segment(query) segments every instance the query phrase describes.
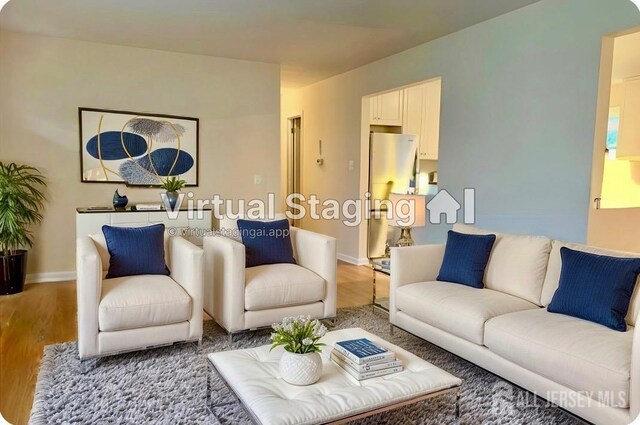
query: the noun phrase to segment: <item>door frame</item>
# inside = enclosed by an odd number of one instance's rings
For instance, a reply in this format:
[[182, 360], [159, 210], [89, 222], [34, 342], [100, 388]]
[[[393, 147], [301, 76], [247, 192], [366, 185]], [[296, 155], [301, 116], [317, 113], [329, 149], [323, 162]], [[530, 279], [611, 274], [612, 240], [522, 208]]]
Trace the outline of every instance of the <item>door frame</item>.
[[[296, 115], [287, 118], [287, 144], [286, 167], [286, 177], [285, 198], [292, 193], [302, 193], [302, 174], [301, 170], [303, 154], [303, 119], [302, 115]], [[302, 220], [292, 220], [293, 227], [300, 227]], [[296, 139], [296, 132], [298, 137]], [[296, 128], [296, 123], [298, 124]]]

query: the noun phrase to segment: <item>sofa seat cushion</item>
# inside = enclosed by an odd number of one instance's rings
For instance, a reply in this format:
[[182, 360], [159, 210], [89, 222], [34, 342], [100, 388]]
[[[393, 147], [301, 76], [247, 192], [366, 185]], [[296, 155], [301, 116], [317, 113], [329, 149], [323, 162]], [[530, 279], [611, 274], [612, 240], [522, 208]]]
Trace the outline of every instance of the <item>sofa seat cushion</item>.
[[448, 282], [422, 282], [400, 286], [396, 291], [396, 307], [405, 313], [428, 324], [479, 345], [484, 345], [484, 328], [485, 322], [493, 317], [512, 312], [530, 309], [540, 309], [536, 305], [522, 299], [497, 291], [486, 289], [479, 289]]
[[245, 269], [245, 310], [254, 311], [296, 305], [308, 304], [323, 300], [326, 292], [326, 285], [325, 280], [310, 270], [294, 264], [270, 264]]
[[186, 321], [191, 317], [191, 298], [183, 288], [168, 276], [156, 275], [139, 275], [103, 280], [102, 287], [102, 295], [99, 305], [98, 313], [99, 327], [100, 331], [113, 331], [171, 324]]
[[583, 392], [591, 398], [610, 406], [628, 408], [633, 327], [624, 332], [618, 332], [588, 321], [561, 314], [550, 313], [543, 309], [538, 309], [512, 313], [489, 320], [485, 327], [485, 345], [493, 352], [517, 364], [574, 390]]

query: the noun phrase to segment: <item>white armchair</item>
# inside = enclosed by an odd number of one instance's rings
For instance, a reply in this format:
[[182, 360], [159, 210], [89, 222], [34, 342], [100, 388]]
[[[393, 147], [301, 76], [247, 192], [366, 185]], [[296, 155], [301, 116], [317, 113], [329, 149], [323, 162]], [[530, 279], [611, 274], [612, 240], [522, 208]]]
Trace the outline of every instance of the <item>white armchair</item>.
[[291, 228], [291, 236], [294, 254], [297, 264], [274, 264], [245, 268], [245, 248], [242, 243], [224, 236], [210, 236], [204, 238], [205, 264], [205, 283], [204, 310], [215, 319], [229, 334], [269, 326], [288, 316], [308, 315], [320, 319], [334, 319], [336, 314], [337, 280], [337, 255], [335, 238], [296, 228]]
[[171, 272], [170, 276], [156, 275], [129, 276], [110, 279], [103, 279], [109, 267], [109, 255], [104, 236], [100, 233], [77, 239], [77, 261], [78, 347], [80, 360], [179, 342], [200, 341], [202, 337], [203, 315], [203, 250], [180, 237], [165, 237], [165, 257]]

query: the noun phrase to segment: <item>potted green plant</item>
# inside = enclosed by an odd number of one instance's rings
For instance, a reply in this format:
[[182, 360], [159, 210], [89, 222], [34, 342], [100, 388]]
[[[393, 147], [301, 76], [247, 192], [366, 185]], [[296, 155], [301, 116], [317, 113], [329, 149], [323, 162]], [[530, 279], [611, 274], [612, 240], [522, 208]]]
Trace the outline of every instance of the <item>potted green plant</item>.
[[46, 179], [35, 167], [13, 163], [0, 162], [0, 295], [14, 294], [23, 291], [26, 276], [27, 264], [27, 252], [25, 248], [33, 246], [33, 236], [30, 229], [32, 225], [39, 223], [43, 217], [41, 212], [45, 198], [42, 190], [46, 185]]
[[318, 381], [322, 371], [322, 360], [319, 353], [325, 344], [318, 341], [327, 333], [326, 327], [317, 320], [309, 317], [299, 316], [301, 317], [287, 317], [283, 319], [282, 323], [274, 324], [271, 336], [272, 343], [271, 350], [279, 346], [283, 346], [284, 351], [279, 363], [280, 376], [287, 382], [294, 385], [309, 385]]
[[180, 179], [174, 176], [166, 179], [161, 186], [165, 191], [165, 196], [164, 200], [165, 202], [171, 210], [174, 210], [178, 200], [179, 196], [178, 192], [186, 185], [186, 181]]

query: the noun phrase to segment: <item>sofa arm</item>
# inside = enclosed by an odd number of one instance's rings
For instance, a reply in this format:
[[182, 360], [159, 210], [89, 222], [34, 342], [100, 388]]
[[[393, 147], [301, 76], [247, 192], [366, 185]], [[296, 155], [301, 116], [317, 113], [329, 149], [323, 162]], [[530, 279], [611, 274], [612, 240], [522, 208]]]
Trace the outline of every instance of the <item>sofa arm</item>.
[[637, 323], [634, 329], [633, 335], [631, 359], [630, 388], [629, 405], [630, 403], [630, 417], [632, 420], [640, 416], [640, 323]]
[[203, 239], [203, 245], [205, 258], [204, 309], [210, 315], [226, 330], [231, 332], [244, 329], [245, 283], [245, 248], [243, 244], [229, 238], [221, 236], [208, 236]]
[[102, 262], [96, 246], [92, 239], [88, 237], [77, 238], [76, 250], [77, 292], [77, 313], [78, 347], [79, 355], [81, 359], [99, 355], [98, 334], [99, 330], [98, 315], [98, 309], [101, 298], [102, 272]]
[[327, 285], [324, 301], [324, 318], [336, 317], [337, 291], [337, 244], [335, 238], [313, 232], [291, 227], [291, 237], [297, 264], [314, 272], [324, 279]]
[[412, 283], [436, 280], [443, 260], [444, 255], [445, 245], [422, 245], [407, 247], [397, 247], [391, 249], [391, 272], [389, 294], [390, 321], [394, 323], [396, 311], [395, 302], [395, 293], [398, 288], [404, 285]]
[[202, 335], [203, 316], [204, 254], [202, 249], [191, 243], [181, 237], [175, 236], [170, 238], [169, 245], [171, 264], [171, 278], [179, 284], [189, 295], [192, 301], [192, 308], [189, 330], [189, 339], [200, 339]]

